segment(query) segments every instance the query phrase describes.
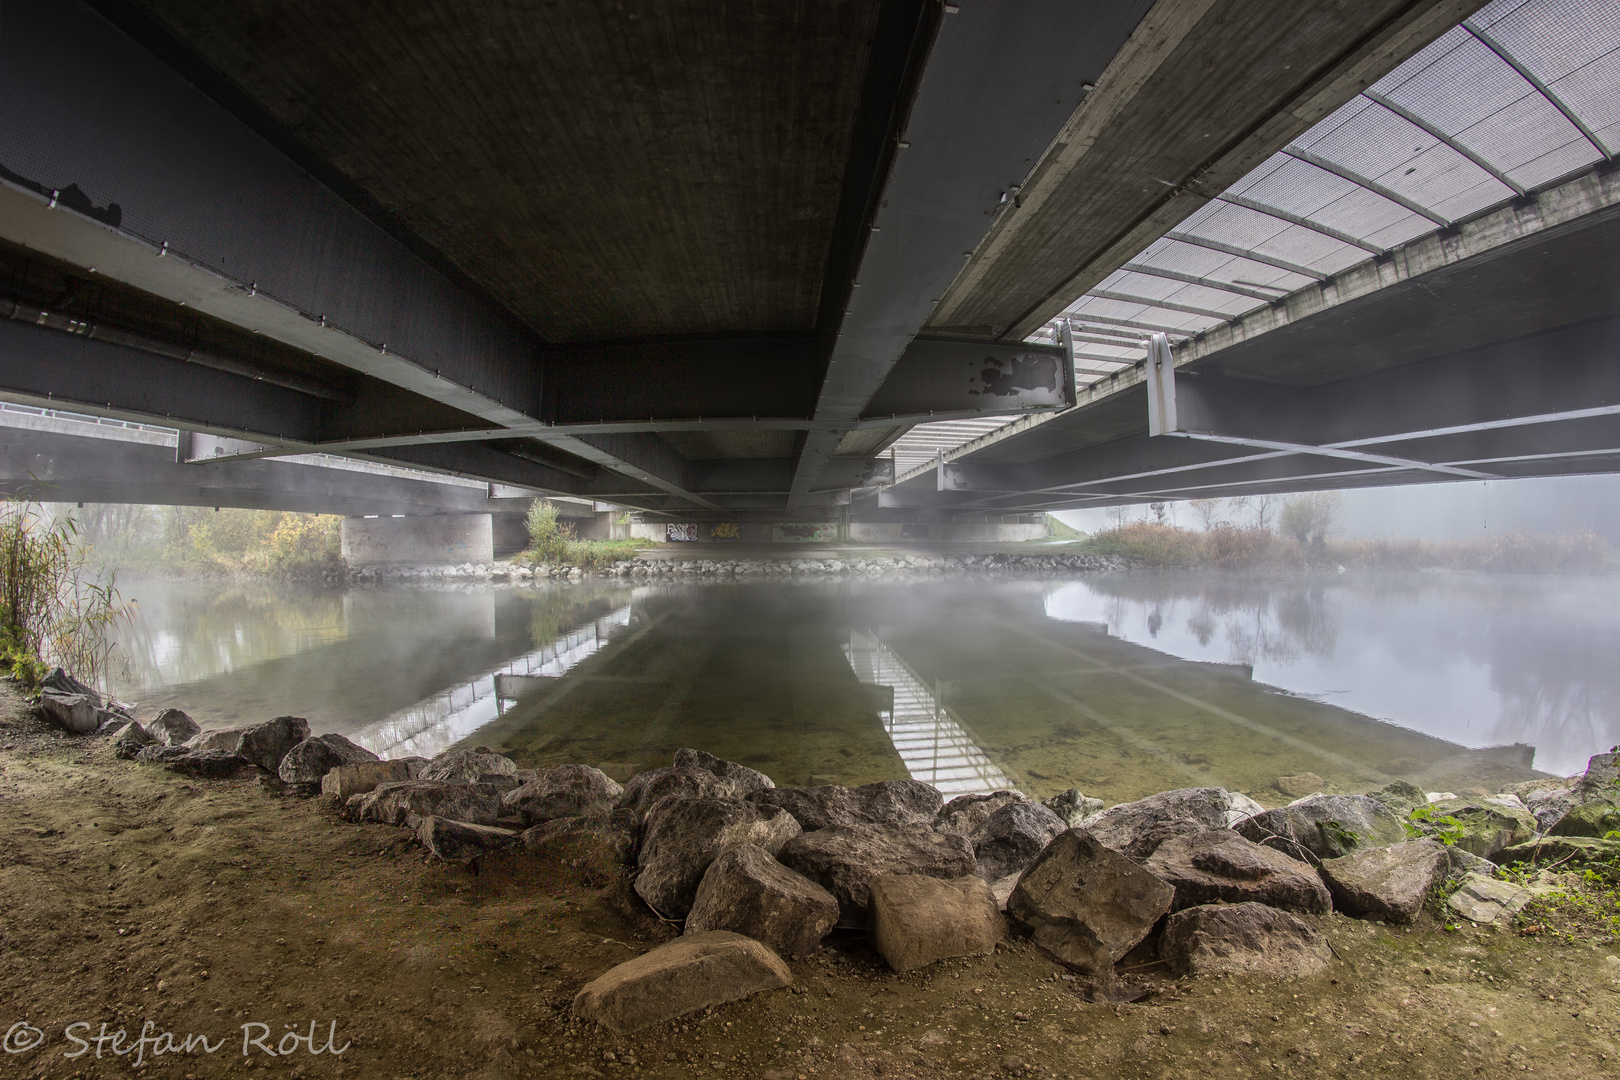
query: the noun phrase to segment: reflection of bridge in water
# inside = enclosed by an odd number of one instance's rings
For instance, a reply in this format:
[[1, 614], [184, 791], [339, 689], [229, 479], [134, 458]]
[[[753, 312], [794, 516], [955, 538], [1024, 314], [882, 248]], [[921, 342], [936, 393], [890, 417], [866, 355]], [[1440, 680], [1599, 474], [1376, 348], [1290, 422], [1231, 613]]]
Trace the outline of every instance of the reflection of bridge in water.
[[571, 630], [543, 647], [516, 657], [501, 665], [448, 688], [361, 730], [353, 736], [354, 741], [386, 759], [413, 756], [433, 757], [500, 716], [505, 705], [530, 688], [518, 688], [523, 681], [558, 678], [605, 646], [616, 631], [629, 625], [632, 605], [626, 605], [599, 619]]
[[948, 797], [963, 794], [984, 793], [1015, 788], [1005, 774], [993, 763], [932, 691], [890, 648], [874, 636], [853, 629], [845, 652], [851, 667], [862, 683], [892, 688], [894, 698], [883, 727], [912, 778], [934, 786]]

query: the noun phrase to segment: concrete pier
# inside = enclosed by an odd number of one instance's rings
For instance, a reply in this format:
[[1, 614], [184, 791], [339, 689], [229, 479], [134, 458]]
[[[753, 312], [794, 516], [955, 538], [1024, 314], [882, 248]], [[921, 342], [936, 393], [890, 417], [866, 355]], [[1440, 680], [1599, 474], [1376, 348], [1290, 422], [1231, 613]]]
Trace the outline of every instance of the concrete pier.
[[344, 518], [341, 530], [341, 555], [350, 566], [402, 564], [422, 565], [471, 562], [486, 563], [494, 559], [492, 515], [474, 514]]

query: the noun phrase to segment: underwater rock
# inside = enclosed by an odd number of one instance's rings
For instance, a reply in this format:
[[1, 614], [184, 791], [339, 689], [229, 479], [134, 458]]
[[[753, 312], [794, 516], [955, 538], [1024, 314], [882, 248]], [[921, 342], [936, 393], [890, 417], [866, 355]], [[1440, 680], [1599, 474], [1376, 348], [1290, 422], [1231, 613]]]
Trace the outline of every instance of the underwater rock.
[[988, 885], [978, 876], [949, 879], [912, 875], [878, 875], [870, 881], [870, 936], [874, 946], [896, 972], [907, 972], [946, 958], [991, 954], [1007, 932], [1007, 924]]
[[1419, 839], [1384, 847], [1363, 849], [1343, 857], [1324, 860], [1319, 868], [1321, 876], [1328, 886], [1337, 909], [1358, 917], [1401, 924], [1412, 923], [1421, 911], [1429, 891], [1450, 866], [1446, 848], [1435, 840]]
[[700, 882], [713, 860], [730, 847], [751, 842], [774, 854], [801, 831], [797, 822], [786, 811], [729, 798], [691, 798], [675, 795], [660, 799], [647, 814], [646, 827], [639, 854], [634, 891], [656, 912], [667, 918], [683, 918], [690, 910]]
[[1160, 918], [1170, 911], [1176, 890], [1083, 830], [1071, 829], [1058, 836], [1021, 876], [1007, 903], [1008, 914], [1031, 928], [1034, 943], [1062, 963], [1084, 974], [1103, 974], [1146, 937]]
[[598, 769], [586, 765], [568, 764], [542, 770], [531, 780], [503, 795], [503, 804], [507, 811], [522, 816], [526, 824], [532, 825], [560, 817], [573, 817], [607, 813], [613, 809], [624, 790], [620, 785]]
[[783, 863], [826, 889], [839, 901], [839, 926], [864, 928], [867, 924], [871, 879], [882, 874], [908, 874], [944, 878], [960, 878], [974, 873], [976, 864], [969, 841], [964, 837], [936, 832], [922, 824], [891, 825], [859, 824], [841, 825], [804, 833], [785, 844], [777, 856]]
[[742, 844], [720, 853], [704, 873], [685, 921], [685, 933], [718, 930], [736, 932], [763, 943], [784, 956], [804, 955], [814, 951], [838, 920], [838, 901], [821, 886], [778, 862], [766, 849], [754, 844]]
[[579, 990], [572, 1003], [572, 1014], [620, 1033], [626, 1033], [703, 1008], [746, 997], [758, 992], [793, 984], [791, 969], [767, 946], [743, 936], [722, 930], [684, 935], [609, 970]]
[[1173, 911], [1216, 902], [1234, 904], [1256, 902], [1282, 909], [1315, 914], [1331, 910], [1331, 896], [1315, 871], [1308, 865], [1271, 848], [1256, 844], [1229, 830], [1210, 830], [1168, 840], [1145, 862], [1145, 869], [1174, 888]]
[[1280, 776], [1273, 785], [1286, 796], [1292, 799], [1302, 798], [1321, 793], [1325, 785], [1323, 778], [1313, 772], [1289, 776]]
[[1326, 968], [1333, 953], [1322, 935], [1298, 917], [1256, 902], [1191, 907], [1170, 916], [1160, 939], [1159, 954], [1178, 975], [1213, 974], [1254, 974], [1278, 979], [1317, 974]]
[[969, 837], [974, 849], [978, 875], [986, 881], [993, 881], [1021, 871], [1030, 864], [1049, 843], [1068, 828], [1058, 815], [1041, 804], [1028, 802], [1010, 802], [988, 816]]

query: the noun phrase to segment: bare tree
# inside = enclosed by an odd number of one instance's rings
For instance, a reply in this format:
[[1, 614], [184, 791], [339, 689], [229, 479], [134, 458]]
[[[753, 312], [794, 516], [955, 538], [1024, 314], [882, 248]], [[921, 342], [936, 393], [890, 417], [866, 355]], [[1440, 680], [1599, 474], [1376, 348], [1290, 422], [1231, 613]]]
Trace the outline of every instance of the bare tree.
[[1278, 507], [1278, 496], [1273, 494], [1261, 494], [1246, 497], [1243, 502], [1254, 515], [1256, 527], [1265, 530], [1269, 529]]
[[1189, 504], [1203, 531], [1208, 532], [1213, 528], [1219, 512], [1220, 501], [1213, 499], [1192, 500]]
[[1279, 517], [1279, 526], [1284, 533], [1292, 536], [1302, 545], [1322, 546], [1342, 507], [1342, 497], [1336, 492], [1312, 492], [1291, 496], [1284, 502]]
[[1163, 502], [1153, 502], [1148, 505], [1153, 517], [1154, 524], [1161, 526], [1168, 525], [1167, 504]]

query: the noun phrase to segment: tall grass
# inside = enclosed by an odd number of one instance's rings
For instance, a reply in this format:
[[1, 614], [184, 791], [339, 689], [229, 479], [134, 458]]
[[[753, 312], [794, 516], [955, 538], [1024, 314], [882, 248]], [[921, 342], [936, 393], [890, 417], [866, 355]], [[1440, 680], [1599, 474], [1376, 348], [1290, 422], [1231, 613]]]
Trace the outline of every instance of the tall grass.
[[121, 655], [115, 643], [115, 630], [131, 618], [133, 606], [121, 601], [114, 573], [93, 573], [86, 567], [87, 548], [72, 517], [51, 518], [36, 503], [10, 499], [0, 502], [0, 662], [26, 685], [36, 685], [50, 667], [57, 664], [104, 693]]
[[530, 538], [530, 547], [518, 557], [526, 562], [587, 568], [600, 568], [622, 560], [633, 558], [642, 545], [632, 540], [577, 540], [572, 524], [559, 519], [558, 508], [552, 503], [537, 498], [531, 505], [526, 517], [526, 523]]

